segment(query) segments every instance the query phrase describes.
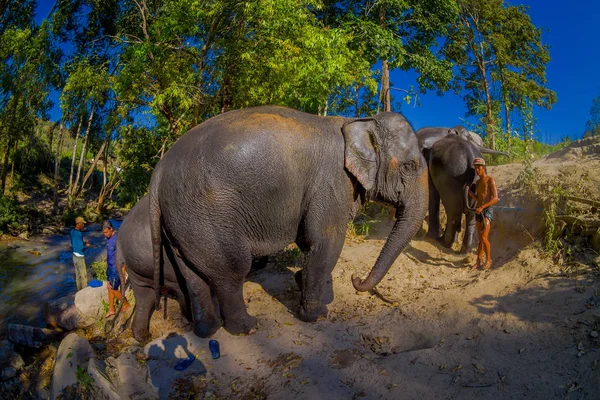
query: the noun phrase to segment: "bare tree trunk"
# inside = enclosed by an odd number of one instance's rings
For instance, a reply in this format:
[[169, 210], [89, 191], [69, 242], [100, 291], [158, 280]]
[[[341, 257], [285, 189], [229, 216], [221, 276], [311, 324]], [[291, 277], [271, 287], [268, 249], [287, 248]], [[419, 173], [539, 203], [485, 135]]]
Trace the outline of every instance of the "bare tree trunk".
[[[11, 159], [11, 180], [13, 186], [14, 184], [14, 180], [15, 162], [15, 158], [17, 153], [18, 145], [18, 139], [17, 139], [14, 144], [14, 146]], [[22, 171], [23, 169], [22, 161], [20, 167]]]
[[4, 196], [6, 185], [6, 180], [8, 172], [8, 160], [10, 155], [10, 151], [12, 146], [12, 141], [10, 138], [7, 142], [4, 155], [3, 162], [3, 166], [1, 178], [1, 190], [0, 195]]
[[[388, 60], [382, 60], [382, 78], [381, 76], [382, 83], [380, 99], [383, 104], [383, 111], [387, 112], [391, 111], [391, 103], [390, 88], [389, 73]], [[382, 5], [379, 9], [379, 18], [380, 25], [383, 29], [386, 24], [385, 10]]]
[[94, 160], [92, 164], [83, 178], [79, 191], [83, 190], [84, 187], [87, 181], [92, 174], [95, 169], [99, 159], [102, 155], [106, 146], [110, 139], [110, 135], [108, 134], [107, 134], [106, 138], [98, 152], [96, 154], [94, 158]]
[[486, 104], [486, 134], [490, 139], [490, 148], [494, 150], [496, 149], [496, 140], [495, 135], [493, 114], [492, 107], [492, 101], [490, 92], [489, 87], [489, 83], [487, 77], [487, 73], [485, 65], [482, 59], [480, 62], [480, 69], [482, 76], [485, 96]]
[[73, 148], [71, 163], [71, 166], [69, 180], [69, 184], [67, 192], [70, 198], [72, 191], [73, 177], [75, 161], [77, 149], [77, 144], [81, 127], [83, 119], [81, 117], [79, 123], [75, 137], [75, 142]]
[[510, 111], [510, 106], [508, 102], [509, 101], [505, 101], [505, 109], [506, 129], [507, 149], [507, 153], [511, 154], [510, 153], [511, 147], [511, 132]]
[[54, 210], [56, 214], [58, 210], [58, 181], [60, 169], [60, 158], [62, 150], [63, 138], [63, 125], [61, 122], [59, 129], [59, 134], [58, 138], [55, 158], [54, 167], [54, 179], [53, 196]]
[[81, 174], [82, 169], [85, 161], [85, 157], [89, 135], [94, 113], [94, 106], [92, 106], [92, 110], [88, 119], [88, 123], [84, 137], [84, 141], [77, 170], [77, 173], [73, 188], [73, 197], [77, 197], [80, 192], [79, 181]]

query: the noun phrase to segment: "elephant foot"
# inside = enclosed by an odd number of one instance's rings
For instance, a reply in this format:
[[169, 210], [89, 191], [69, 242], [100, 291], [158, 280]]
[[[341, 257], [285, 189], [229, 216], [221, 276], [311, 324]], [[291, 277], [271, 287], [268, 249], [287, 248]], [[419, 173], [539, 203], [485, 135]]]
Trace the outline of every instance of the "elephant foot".
[[444, 247], [450, 249], [452, 248], [453, 243], [449, 243], [443, 238], [445, 237], [442, 237], [438, 239], [438, 242]]
[[233, 335], [251, 335], [257, 331], [257, 319], [254, 317], [247, 314], [245, 318], [232, 318], [233, 322], [225, 322], [223, 326], [225, 330], [229, 333]]
[[307, 307], [301, 304], [298, 308], [297, 312], [299, 319], [305, 322], [315, 322], [318, 320], [327, 316], [327, 307], [322, 304], [317, 305], [319, 306], [311, 307]]
[[194, 331], [195, 335], [202, 338], [206, 338], [210, 337], [216, 333], [220, 329], [221, 325], [220, 321], [215, 320], [208, 322], [198, 323], [194, 324]]
[[429, 230], [425, 236], [425, 237], [432, 240], [438, 240], [438, 234], [434, 232], [430, 231]]
[[132, 329], [134, 339], [141, 343], [144, 343], [152, 338], [150, 332], [147, 330], [140, 330]]

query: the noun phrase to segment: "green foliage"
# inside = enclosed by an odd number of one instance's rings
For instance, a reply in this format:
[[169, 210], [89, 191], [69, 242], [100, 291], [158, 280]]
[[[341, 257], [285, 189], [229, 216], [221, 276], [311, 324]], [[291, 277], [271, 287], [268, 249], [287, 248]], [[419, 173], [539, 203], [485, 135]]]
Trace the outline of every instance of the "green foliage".
[[16, 199], [12, 198], [8, 196], [3, 196], [5, 197], [0, 197], [0, 234], [5, 233], [9, 231], [11, 227], [17, 226], [23, 217], [23, 213], [21, 209], [17, 204]]
[[600, 136], [600, 96], [593, 99], [592, 106], [590, 110], [590, 117], [587, 121], [585, 131], [583, 136], [585, 137]]
[[88, 373], [87, 369], [83, 367], [77, 366], [76, 371], [76, 378], [78, 385], [78, 391], [85, 395], [89, 395], [93, 391], [93, 387], [94, 381], [90, 374]]
[[541, 30], [534, 26], [524, 6], [509, 6], [502, 0], [458, 0], [459, 12], [458, 23], [451, 28], [447, 39], [443, 46], [442, 51], [448, 60], [456, 64], [456, 75], [453, 81], [455, 92], [463, 91], [469, 115], [482, 116], [492, 148], [496, 148], [497, 131], [493, 128], [500, 125], [499, 111], [504, 107], [507, 126], [510, 126], [511, 111], [515, 108], [521, 110], [528, 107], [528, 102], [548, 108], [556, 102], [556, 94], [546, 87], [545, 68], [550, 59], [548, 47], [541, 42]]
[[92, 263], [90, 267], [92, 271], [95, 280], [96, 279], [102, 281], [107, 281], [107, 262], [105, 261], [96, 261]]

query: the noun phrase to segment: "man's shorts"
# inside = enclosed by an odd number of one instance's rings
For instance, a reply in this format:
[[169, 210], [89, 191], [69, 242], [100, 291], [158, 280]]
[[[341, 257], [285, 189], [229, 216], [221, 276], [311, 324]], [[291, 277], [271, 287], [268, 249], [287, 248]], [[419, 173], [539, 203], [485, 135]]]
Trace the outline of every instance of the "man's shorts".
[[107, 271], [107, 279], [109, 283], [112, 290], [118, 290], [120, 286], [120, 278], [117, 272], [115, 271], [109, 271], [111, 270]]
[[483, 217], [487, 218], [491, 223], [493, 219], [493, 209], [492, 207], [488, 207], [488, 208], [483, 209], [481, 213], [480, 214], [476, 214], [476, 221], [479, 222], [483, 222]]

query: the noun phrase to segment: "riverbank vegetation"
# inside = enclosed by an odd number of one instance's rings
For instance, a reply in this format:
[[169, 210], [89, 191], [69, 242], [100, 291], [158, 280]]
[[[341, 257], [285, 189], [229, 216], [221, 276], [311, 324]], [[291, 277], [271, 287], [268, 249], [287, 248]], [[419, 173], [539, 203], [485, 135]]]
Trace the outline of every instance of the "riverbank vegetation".
[[[0, 232], [13, 234], [47, 229], [71, 220], [78, 213], [93, 221], [113, 209], [132, 206], [146, 192], [152, 170], [166, 150], [191, 127], [215, 115], [238, 108], [274, 103], [321, 115], [365, 116], [388, 110], [401, 111], [402, 104], [419, 105], [419, 95], [430, 91], [459, 93], [467, 104], [468, 116], [476, 116], [479, 123], [468, 128], [484, 136], [487, 146], [509, 152], [514, 162], [557, 150], [536, 140], [534, 125], [529, 124], [536, 106], [551, 108], [557, 96], [547, 85], [545, 73], [550, 54], [526, 7], [510, 5], [502, 0], [366, 1], [280, 0], [232, 1], [166, 0], [158, 2], [146, 0], [62, 0], [45, 11], [36, 0], [19, 0], [0, 4], [0, 209]], [[417, 71], [417, 85], [395, 88], [388, 75], [393, 69]]]

